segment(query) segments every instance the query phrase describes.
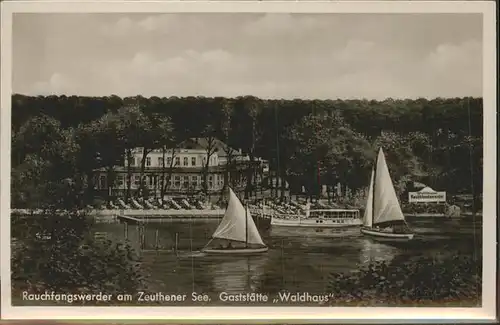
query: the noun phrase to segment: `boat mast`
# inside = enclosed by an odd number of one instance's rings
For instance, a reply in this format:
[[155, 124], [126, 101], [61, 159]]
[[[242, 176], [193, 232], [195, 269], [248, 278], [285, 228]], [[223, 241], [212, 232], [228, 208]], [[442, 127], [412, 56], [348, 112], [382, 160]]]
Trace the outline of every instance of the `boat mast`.
[[[373, 176], [374, 174], [373, 180], [372, 199], [372, 217], [371, 226], [373, 229], [374, 221], [375, 203], [375, 198], [376, 198], [375, 194], [375, 190], [376, 186], [375, 187], [376, 179], [377, 168], [378, 158], [378, 152], [375, 159], [374, 169]], [[380, 152], [380, 149], [379, 150]]]
[[248, 245], [248, 208], [245, 204], [245, 246], [247, 249]]

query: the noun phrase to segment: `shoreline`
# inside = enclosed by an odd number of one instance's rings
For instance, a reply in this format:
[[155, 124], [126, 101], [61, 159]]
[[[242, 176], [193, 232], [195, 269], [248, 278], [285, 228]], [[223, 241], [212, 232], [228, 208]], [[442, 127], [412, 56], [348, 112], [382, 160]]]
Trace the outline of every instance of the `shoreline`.
[[444, 213], [407, 213], [409, 214], [404, 213], [405, 217], [409, 217], [428, 218], [437, 218], [458, 219], [466, 217], [471, 217], [475, 216], [478, 217], [482, 217], [482, 212], [478, 212], [474, 214], [473, 212], [463, 212], [460, 214], [460, 218], [454, 217], [449, 216]]
[[200, 218], [215, 217], [219, 218], [223, 216], [225, 212], [225, 209], [206, 209], [202, 210], [196, 209], [191, 210], [183, 209], [176, 210], [156, 209], [140, 209], [135, 210], [131, 209], [125, 209], [121, 210], [92, 210], [89, 215], [96, 216], [138, 217], [156, 218], [167, 217], [189, 217]]
[[[163, 217], [180, 217], [203, 218], [207, 218], [214, 217], [219, 218], [223, 216], [226, 209], [180, 209], [178, 210], [172, 209], [103, 209], [103, 210], [93, 209], [88, 212], [89, 216], [99, 217], [97, 216], [108, 217], [119, 216], [160, 218]], [[443, 213], [405, 213], [405, 217], [436, 218], [440, 218], [459, 219], [457, 218], [449, 217]], [[41, 210], [23, 209], [11, 209], [11, 215], [36, 215], [41, 213]], [[471, 212], [461, 212], [461, 218], [466, 217], [483, 217], [482, 212], [473, 213]], [[59, 210], [58, 212], [63, 212]]]

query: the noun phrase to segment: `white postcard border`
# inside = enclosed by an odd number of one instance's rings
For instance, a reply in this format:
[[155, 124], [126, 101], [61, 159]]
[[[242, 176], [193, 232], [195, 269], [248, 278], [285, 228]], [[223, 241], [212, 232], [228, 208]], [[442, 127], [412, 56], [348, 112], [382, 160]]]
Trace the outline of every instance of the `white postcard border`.
[[[5, 1], [1, 3], [1, 106], [0, 149], [2, 154], [0, 161], [0, 204], [2, 215], [0, 226], [1, 242], [1, 315], [3, 319], [82, 319], [188, 320], [237, 321], [262, 320], [270, 321], [291, 320], [306, 320], [350, 323], [354, 321], [417, 320], [424, 322], [452, 323], [470, 321], [491, 321], [496, 319], [496, 121], [496, 50], [495, 1], [489, 1], [339, 1], [166, 1], [69, 1], [65, 2], [45, 1]], [[47, 13], [52, 12], [86, 12], [90, 13], [105, 12], [245, 12], [360, 13], [483, 13], [483, 60], [484, 146], [483, 225], [483, 282], [482, 291], [483, 303], [481, 308], [417, 308], [395, 307], [386, 308], [362, 307], [351, 308], [335, 307], [127, 307], [11, 307], [10, 250], [10, 169], [12, 69], [12, 15], [17, 12]]]

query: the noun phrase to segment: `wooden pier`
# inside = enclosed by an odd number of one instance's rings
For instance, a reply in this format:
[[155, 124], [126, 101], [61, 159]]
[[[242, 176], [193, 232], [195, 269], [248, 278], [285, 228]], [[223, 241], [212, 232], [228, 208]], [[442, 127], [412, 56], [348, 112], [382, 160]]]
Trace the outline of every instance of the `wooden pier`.
[[[177, 254], [179, 241], [179, 233], [175, 233], [175, 240], [173, 237], [168, 243], [164, 242], [162, 243], [160, 231], [158, 228], [154, 229], [154, 242], [147, 240], [147, 236], [146, 225], [143, 220], [131, 217], [123, 216], [119, 216], [123, 221], [123, 239], [127, 242], [133, 244], [139, 254], [145, 252], [154, 252], [158, 253], [163, 252], [167, 252]], [[129, 229], [132, 225], [131, 223], [135, 223], [135, 227], [134, 236], [130, 236]]]

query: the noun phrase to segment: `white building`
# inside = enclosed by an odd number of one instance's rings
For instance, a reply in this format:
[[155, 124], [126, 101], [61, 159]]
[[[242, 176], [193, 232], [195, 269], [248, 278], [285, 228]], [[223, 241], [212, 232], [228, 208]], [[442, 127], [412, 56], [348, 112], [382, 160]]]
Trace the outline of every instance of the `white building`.
[[[207, 171], [207, 188], [209, 192], [216, 192], [222, 190], [224, 183], [224, 175], [229, 169], [229, 184], [234, 187], [245, 187], [247, 171], [251, 160], [239, 150], [232, 149], [219, 140], [215, 140], [209, 144], [206, 138], [193, 138], [180, 143], [177, 149], [153, 149], [146, 157], [143, 178], [143, 185], [149, 191], [150, 195], [159, 196], [163, 185], [163, 180], [167, 183], [165, 194], [184, 194], [195, 193], [203, 190], [203, 178], [205, 170]], [[103, 169], [99, 170], [97, 183], [97, 189], [112, 195], [123, 196], [128, 187], [128, 177], [130, 173], [130, 192], [133, 194], [139, 190], [141, 183], [141, 164], [143, 157], [143, 148], [134, 148], [129, 165], [124, 158], [124, 165], [114, 168], [115, 175], [111, 178], [112, 185], [108, 184], [108, 173]], [[254, 184], [260, 183], [263, 177], [269, 170], [268, 162], [257, 157], [254, 162]], [[227, 167], [228, 153], [231, 157], [231, 166]], [[208, 158], [208, 147], [210, 147], [210, 155]], [[208, 159], [208, 169], [205, 167]]]

